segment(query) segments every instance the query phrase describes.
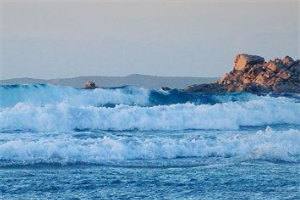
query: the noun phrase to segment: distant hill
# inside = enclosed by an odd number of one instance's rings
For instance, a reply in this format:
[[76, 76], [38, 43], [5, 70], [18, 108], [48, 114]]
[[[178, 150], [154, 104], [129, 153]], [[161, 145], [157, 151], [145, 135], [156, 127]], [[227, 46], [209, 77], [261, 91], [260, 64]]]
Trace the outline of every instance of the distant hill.
[[77, 87], [78, 88], [82, 87], [86, 81], [91, 80], [96, 82], [97, 86], [102, 87], [115, 87], [127, 85], [133, 85], [141, 87], [150, 88], [159, 88], [163, 86], [174, 88], [183, 88], [189, 85], [205, 83], [209, 83], [217, 80], [217, 78], [199, 77], [167, 77], [144, 75], [134, 74], [129, 76], [119, 77], [97, 76], [86, 76], [70, 78], [52, 79], [45, 80], [45, 79], [20, 78], [8, 79], [4, 80], [0, 80], [0, 85], [21, 84], [46, 83], [58, 85]]

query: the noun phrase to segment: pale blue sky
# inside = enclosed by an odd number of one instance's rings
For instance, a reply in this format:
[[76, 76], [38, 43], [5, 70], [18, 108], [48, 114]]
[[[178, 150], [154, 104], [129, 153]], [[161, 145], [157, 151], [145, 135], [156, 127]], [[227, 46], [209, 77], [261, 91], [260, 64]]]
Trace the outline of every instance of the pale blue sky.
[[143, 74], [169, 76], [219, 76], [231, 69], [234, 55], [240, 52], [263, 55], [268, 59], [278, 56], [282, 57], [288, 55], [299, 58], [300, 9], [298, 0], [234, 0], [223, 0], [151, 1], [136, 1], [132, 0], [114, 1], [54, 1], [48, 0], [32, 1], [24, 0], [14, 1], [2, 0], [0, 4], [1, 8], [0, 45], [0, 79], [20, 77], [47, 78], [68, 77], [88, 75], [97, 75], [120, 76], [136, 73]]

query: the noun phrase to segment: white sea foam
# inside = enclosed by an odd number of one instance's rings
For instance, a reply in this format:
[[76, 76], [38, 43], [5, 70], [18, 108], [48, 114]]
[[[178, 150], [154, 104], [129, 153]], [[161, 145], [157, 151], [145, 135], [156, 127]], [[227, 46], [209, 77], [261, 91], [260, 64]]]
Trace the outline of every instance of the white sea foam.
[[242, 126], [258, 126], [276, 124], [291, 124], [300, 125], [300, 104], [290, 99], [282, 97], [280, 98], [264, 97], [244, 102], [232, 102], [210, 105], [178, 104], [174, 105], [146, 107], [121, 105], [112, 108], [88, 106], [75, 106], [65, 103], [47, 105], [38, 107], [30, 104], [19, 103], [13, 107], [0, 108], [0, 130], [24, 130], [47, 131], [65, 131], [77, 129], [123, 130], [131, 130], [135, 129], [142, 130], [172, 130], [195, 129], [237, 129]]
[[77, 162], [96, 163], [104, 163], [108, 161], [123, 160], [131, 160], [168, 159], [190, 157], [233, 157], [245, 160], [251, 159], [278, 160], [293, 162], [299, 162], [300, 156], [300, 130], [274, 131], [268, 129], [252, 134], [239, 134], [235, 133], [225, 134], [217, 134], [216, 137], [210, 138], [199, 136], [187, 136], [179, 138], [142, 138], [132, 137], [128, 138], [122, 137], [106, 137], [95, 139], [76, 139], [69, 136], [54, 138], [40, 138], [36, 140], [23, 140], [17, 139], [0, 143], [0, 163], [4, 161], [19, 162], [27, 164], [43, 162], [48, 163], [58, 162], [59, 163], [73, 163]]

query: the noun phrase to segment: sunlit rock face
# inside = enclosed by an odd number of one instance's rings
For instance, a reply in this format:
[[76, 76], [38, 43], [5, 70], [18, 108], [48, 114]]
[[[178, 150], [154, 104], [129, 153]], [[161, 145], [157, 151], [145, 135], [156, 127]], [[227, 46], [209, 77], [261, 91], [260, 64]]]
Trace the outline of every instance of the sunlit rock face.
[[234, 62], [234, 69], [237, 70], [244, 70], [248, 65], [252, 65], [262, 63], [264, 63], [264, 58], [256, 55], [240, 54], [238, 54], [235, 59]]

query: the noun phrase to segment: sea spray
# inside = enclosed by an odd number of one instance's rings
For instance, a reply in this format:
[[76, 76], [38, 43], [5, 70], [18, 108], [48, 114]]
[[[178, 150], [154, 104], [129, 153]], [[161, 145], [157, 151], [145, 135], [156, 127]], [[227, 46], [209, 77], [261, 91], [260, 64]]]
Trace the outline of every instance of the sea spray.
[[145, 107], [138, 106], [118, 105], [114, 107], [74, 106], [66, 103], [50, 104], [42, 106], [36, 106], [24, 103], [19, 103], [12, 107], [0, 108], [0, 130], [4, 131], [11, 130], [57, 131], [69, 131], [78, 129], [82, 130], [86, 129], [91, 130], [112, 130], [116, 131], [129, 130], [174, 130], [197, 129], [219, 129], [223, 130], [238, 129], [243, 126], [262, 126], [280, 124], [285, 124], [300, 125], [300, 104], [295, 102], [295, 100], [282, 97], [278, 98], [268, 97], [262, 97], [262, 98], [251, 100], [244, 102], [230, 102], [211, 105], [206, 104], [196, 105], [190, 103]]
[[25, 103], [30, 104], [36, 106], [42, 106], [48, 104], [66, 103], [70, 105], [85, 105], [100, 106], [120, 104], [133, 105], [145, 105], [149, 104], [149, 94], [150, 90], [135, 87], [131, 86], [116, 88], [98, 88], [93, 90], [79, 89], [70, 87], [60, 86], [41, 84], [35, 84], [33, 85], [14, 85], [0, 86], [0, 107], [9, 107], [14, 106], [19, 103]]
[[106, 136], [98, 138], [75, 138], [68, 135], [45, 138], [40, 138], [32, 140], [27, 138], [4, 141], [0, 142], [0, 165], [11, 164], [55, 163], [74, 163], [79, 162], [95, 164], [101, 164], [111, 161], [134, 160], [170, 159], [196, 157], [222, 157], [224, 158], [233, 157], [240, 160], [258, 159], [269, 160], [278, 160], [292, 162], [300, 162], [300, 149], [299, 145], [300, 139], [300, 131], [291, 129], [284, 131], [277, 131], [267, 128], [266, 130], [257, 132], [252, 134], [243, 134], [236, 132], [218, 134], [213, 137], [209, 137], [199, 134], [190, 135], [186, 134], [180, 137], [169, 137], [167, 138], [162, 136], [154, 138], [149, 137], [145, 138], [138, 137], [110, 136]]
[[[43, 84], [35, 84], [31, 85], [4, 85], [0, 86], [0, 107], [12, 107], [19, 103], [24, 103], [36, 106], [43, 106], [49, 104], [65, 103], [71, 105], [78, 106], [87, 105], [101, 107], [112, 107], [116, 105], [128, 105], [145, 106], [166, 105], [187, 103], [191, 103], [199, 105], [202, 104], [213, 104], [234, 101], [246, 101], [259, 98], [257, 97], [259, 96], [248, 93], [215, 94], [197, 93], [193, 93], [175, 89], [168, 91], [140, 88], [132, 86], [126, 86], [114, 88], [99, 88], [91, 90], [81, 89], [63, 86], [59, 86]], [[299, 99], [300, 97], [295, 95], [290, 95], [287, 97]]]
[[[231, 158], [239, 160], [260, 159], [273, 161], [278, 160], [292, 162], [299, 162], [299, 144], [300, 106], [299, 95], [286, 94], [282, 95], [269, 94], [260, 96], [246, 93], [214, 94], [184, 92], [179, 90], [164, 91], [160, 90], [151, 90], [129, 86], [114, 88], [87, 90], [51, 85], [15, 85], [13, 86], [0, 86], [1, 97], [0, 106], [0, 165], [47, 163], [87, 163], [102, 164], [108, 162], [137, 160], [166, 160], [184, 158], [209, 158]], [[274, 131], [270, 129], [261, 130], [268, 126], [275, 127]]]

